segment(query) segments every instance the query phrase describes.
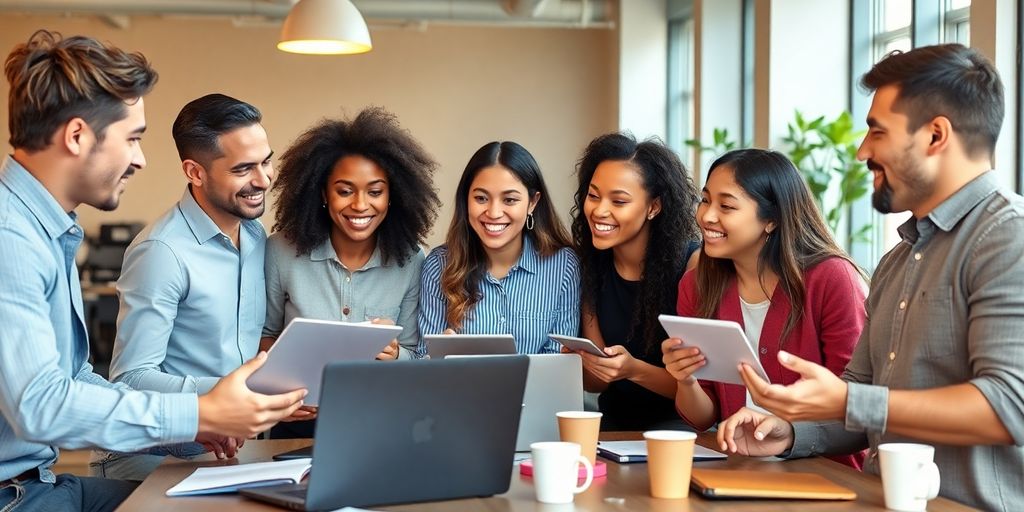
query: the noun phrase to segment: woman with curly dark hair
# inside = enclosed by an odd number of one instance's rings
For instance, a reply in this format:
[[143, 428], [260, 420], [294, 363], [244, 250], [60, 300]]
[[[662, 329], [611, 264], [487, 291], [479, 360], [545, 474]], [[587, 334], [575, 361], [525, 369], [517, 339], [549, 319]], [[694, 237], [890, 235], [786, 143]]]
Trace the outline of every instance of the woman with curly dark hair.
[[588, 391], [601, 393], [599, 399], [603, 430], [639, 430], [686, 427], [673, 407], [677, 381], [665, 370], [661, 360], [660, 341], [667, 337], [657, 318], [660, 313], [675, 313], [677, 284], [687, 266], [695, 266], [699, 236], [693, 212], [698, 200], [697, 191], [681, 161], [671, 150], [656, 140], [637, 142], [631, 135], [615, 133], [599, 136], [588, 145], [578, 164], [579, 187], [575, 195], [572, 230], [582, 269], [582, 334], [604, 350], [608, 358], [580, 352], [584, 366], [584, 386]]
[[[272, 189], [278, 196], [273, 236], [268, 237], [265, 264], [267, 311], [261, 348], [268, 348], [291, 319], [298, 317], [355, 322], [371, 321], [398, 324], [404, 331], [379, 355], [378, 359], [416, 358], [419, 339], [417, 322], [421, 267], [425, 256], [421, 246], [435, 221], [440, 203], [431, 180], [437, 165], [417, 141], [400, 126], [393, 115], [380, 108], [368, 108], [351, 120], [324, 120], [300, 136], [282, 155], [278, 178]], [[311, 422], [299, 422], [275, 427], [305, 432]]]
[[471, 157], [457, 186], [453, 218], [444, 245], [433, 250], [423, 265], [419, 326], [423, 334], [454, 332], [466, 334], [513, 334], [519, 354], [558, 353], [558, 346], [547, 334], [577, 335], [579, 327], [579, 275], [577, 258], [569, 246], [569, 238], [552, 204], [537, 162], [527, 150], [517, 143], [506, 141], [486, 143]]

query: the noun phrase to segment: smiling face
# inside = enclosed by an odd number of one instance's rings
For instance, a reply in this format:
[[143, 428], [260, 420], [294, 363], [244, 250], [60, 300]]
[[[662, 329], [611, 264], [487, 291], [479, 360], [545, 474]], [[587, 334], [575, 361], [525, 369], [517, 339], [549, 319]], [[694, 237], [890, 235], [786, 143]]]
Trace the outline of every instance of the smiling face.
[[531, 198], [526, 187], [511, 171], [500, 165], [495, 165], [483, 169], [478, 172], [470, 185], [467, 201], [467, 211], [469, 224], [480, 239], [487, 252], [520, 251], [522, 242], [521, 236], [528, 214], [532, 213], [540, 197], [539, 191]]
[[641, 234], [649, 229], [648, 220], [660, 212], [660, 201], [656, 199], [652, 201], [646, 190], [640, 173], [626, 161], [604, 161], [597, 166], [590, 182], [587, 195], [583, 207], [583, 211], [591, 230], [593, 244], [596, 249], [603, 250], [626, 244], [636, 239]]
[[224, 133], [218, 137], [218, 144], [222, 155], [214, 159], [206, 166], [192, 160], [199, 170], [190, 174], [194, 194], [203, 196], [200, 203], [208, 205], [214, 210], [206, 213], [215, 219], [227, 216], [243, 219], [254, 219], [261, 216], [265, 209], [265, 192], [270, 187], [274, 174], [271, 158], [273, 153], [270, 148], [266, 132], [260, 124], [254, 124]]
[[92, 147], [83, 164], [83, 170], [72, 183], [69, 196], [75, 205], [84, 203], [104, 211], [110, 211], [116, 209], [129, 177], [147, 165], [141, 147], [141, 137], [146, 128], [143, 99], [137, 101], [126, 105], [128, 117], [108, 125], [104, 134], [103, 141]]
[[765, 242], [766, 233], [774, 229], [773, 223], [761, 221], [757, 215], [758, 204], [736, 183], [733, 170], [724, 164], [712, 170], [702, 192], [702, 198], [697, 210], [697, 219], [703, 233], [705, 253], [710, 257], [735, 260], [757, 258]]
[[356, 243], [374, 239], [374, 235], [386, 216], [390, 199], [389, 184], [386, 172], [374, 162], [360, 155], [350, 155], [340, 159], [335, 163], [324, 190], [324, 201], [332, 221], [332, 238], [343, 242]]
[[872, 197], [873, 206], [882, 213], [890, 213], [912, 210], [928, 200], [935, 190], [935, 177], [925, 164], [925, 151], [931, 136], [926, 124], [913, 133], [908, 133], [908, 116], [892, 110], [900, 92], [896, 85], [888, 85], [878, 89], [875, 93], [867, 120], [869, 130], [857, 153], [858, 159], [867, 160], [867, 165], [874, 175], [874, 191]]

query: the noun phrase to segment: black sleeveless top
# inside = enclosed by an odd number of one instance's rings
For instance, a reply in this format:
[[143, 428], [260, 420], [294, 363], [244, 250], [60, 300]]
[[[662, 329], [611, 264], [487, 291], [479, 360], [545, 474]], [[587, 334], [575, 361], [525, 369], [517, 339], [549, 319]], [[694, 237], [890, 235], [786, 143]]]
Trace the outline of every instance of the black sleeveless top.
[[[662, 328], [658, 330], [659, 339], [651, 340], [651, 350], [647, 351], [647, 340], [637, 338], [632, 331], [639, 282], [624, 280], [609, 261], [604, 273], [605, 277], [596, 297], [596, 311], [599, 330], [607, 346], [622, 345], [635, 358], [657, 367], [664, 368], [659, 343], [668, 336]], [[673, 399], [666, 398], [631, 381], [624, 379], [610, 383], [608, 387], [599, 397], [599, 407], [603, 414], [601, 430], [645, 430], [666, 422], [680, 422], [680, 417], [676, 411]], [[674, 280], [663, 285], [671, 287], [671, 304], [666, 304], [663, 313], [674, 315], [680, 275]], [[684, 265], [700, 246], [698, 242], [690, 242], [684, 249]]]

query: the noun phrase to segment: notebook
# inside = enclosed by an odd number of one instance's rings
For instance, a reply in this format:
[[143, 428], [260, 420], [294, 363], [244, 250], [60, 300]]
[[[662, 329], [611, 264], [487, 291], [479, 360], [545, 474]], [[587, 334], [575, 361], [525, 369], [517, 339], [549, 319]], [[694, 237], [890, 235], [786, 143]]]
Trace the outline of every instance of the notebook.
[[764, 498], [830, 500], [856, 500], [856, 492], [839, 485], [818, 474], [806, 473], [752, 471], [693, 468], [691, 476], [691, 487], [706, 498]]
[[269, 462], [199, 468], [179, 483], [166, 491], [168, 497], [189, 496], [236, 492], [241, 489], [283, 484], [298, 484], [308, 473], [311, 466], [311, 459], [307, 458], [276, 462]]
[[[597, 448], [598, 454], [607, 459], [620, 463], [646, 462], [647, 458], [646, 440], [636, 440], [634, 441], [600, 441]], [[727, 458], [727, 455], [704, 447], [699, 445], [694, 445], [694, 462], [723, 459]]]

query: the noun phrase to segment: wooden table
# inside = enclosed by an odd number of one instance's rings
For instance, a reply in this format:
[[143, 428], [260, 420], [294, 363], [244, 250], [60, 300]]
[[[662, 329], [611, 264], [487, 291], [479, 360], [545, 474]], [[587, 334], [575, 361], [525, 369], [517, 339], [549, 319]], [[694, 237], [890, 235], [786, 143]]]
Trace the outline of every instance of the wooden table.
[[[464, 511], [539, 511], [543, 512], [608, 511], [696, 512], [729, 510], [758, 511], [812, 510], [817, 511], [857, 511], [884, 510], [881, 482], [877, 477], [861, 473], [827, 459], [817, 458], [786, 461], [770, 461], [731, 455], [726, 461], [696, 462], [696, 467], [743, 469], [770, 472], [808, 472], [820, 474], [857, 492], [858, 500], [849, 502], [756, 500], [707, 500], [692, 494], [689, 499], [674, 500], [650, 498], [646, 463], [618, 464], [607, 460], [608, 472], [606, 477], [596, 479], [588, 490], [576, 496], [574, 505], [545, 505], [536, 501], [531, 478], [521, 476], [517, 468], [513, 471], [510, 490], [505, 494], [483, 499], [476, 498], [419, 504], [372, 507], [376, 510], [417, 512], [439, 510], [459, 512]], [[283, 509], [245, 499], [235, 494], [201, 497], [168, 498], [163, 494], [198, 467], [266, 461], [274, 454], [310, 445], [310, 440], [248, 441], [234, 461], [216, 461], [209, 453], [198, 461], [186, 462], [171, 458], [152, 473], [118, 510], [123, 511], [175, 511], [186, 510], [224, 512], [228, 510], [263, 511], [279, 511]], [[939, 498], [928, 503], [928, 511], [933, 512], [974, 510], [949, 500]], [[602, 434], [603, 440], [636, 439], [637, 433], [625, 434]], [[701, 434], [698, 444], [714, 448], [712, 436]]]

